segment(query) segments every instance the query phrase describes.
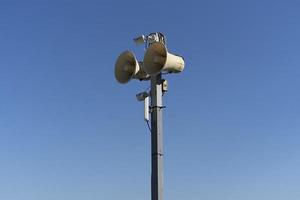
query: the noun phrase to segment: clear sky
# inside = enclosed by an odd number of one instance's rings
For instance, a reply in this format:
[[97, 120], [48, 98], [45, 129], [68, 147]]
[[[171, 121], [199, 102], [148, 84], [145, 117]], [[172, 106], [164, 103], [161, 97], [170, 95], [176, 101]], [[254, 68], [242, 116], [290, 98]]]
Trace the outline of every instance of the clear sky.
[[150, 83], [133, 81], [126, 85], [120, 85], [115, 81], [113, 71], [116, 58], [123, 50], [135, 51], [139, 61], [143, 56], [143, 47], [135, 45], [132, 40], [136, 36], [158, 31], [166, 34], [169, 51], [185, 56], [186, 69], [180, 74], [165, 76], [169, 81], [169, 91], [164, 97], [164, 102], [167, 107], [164, 113], [165, 187], [165, 200], [300, 200], [300, 22], [299, 1], [256, 0], [250, 1], [231, 0], [181, 1], [74, 1], [56, 1], [30, 0], [26, 1], [0, 0], [0, 200], [88, 200], [116, 199], [131, 200], [150, 199], [150, 136], [143, 118], [143, 104], [135, 100], [135, 94], [146, 89]]

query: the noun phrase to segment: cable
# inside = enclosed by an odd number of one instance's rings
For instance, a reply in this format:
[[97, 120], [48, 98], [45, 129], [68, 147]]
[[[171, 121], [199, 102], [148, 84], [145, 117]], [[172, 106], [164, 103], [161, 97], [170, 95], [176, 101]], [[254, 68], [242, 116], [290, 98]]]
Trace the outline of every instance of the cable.
[[149, 130], [150, 132], [150, 136], [151, 134], [151, 128], [148, 120], [146, 122]]

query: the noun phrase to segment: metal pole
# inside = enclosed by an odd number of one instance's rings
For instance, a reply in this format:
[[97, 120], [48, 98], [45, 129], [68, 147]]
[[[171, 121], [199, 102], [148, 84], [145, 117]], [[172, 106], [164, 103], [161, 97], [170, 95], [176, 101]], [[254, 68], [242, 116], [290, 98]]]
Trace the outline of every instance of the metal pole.
[[162, 112], [163, 107], [162, 102], [162, 86], [161, 73], [155, 76], [151, 76], [151, 151], [152, 155], [151, 164], [152, 165], [151, 170], [151, 200], [163, 200], [163, 135]]

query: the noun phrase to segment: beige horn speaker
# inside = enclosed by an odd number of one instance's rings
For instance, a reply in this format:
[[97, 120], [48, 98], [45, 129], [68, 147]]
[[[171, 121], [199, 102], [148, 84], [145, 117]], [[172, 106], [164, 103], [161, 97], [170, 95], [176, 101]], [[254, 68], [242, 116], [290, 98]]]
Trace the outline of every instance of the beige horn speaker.
[[148, 79], [149, 75], [147, 75], [147, 74], [142, 67], [142, 63], [137, 61], [136, 57], [135, 56], [132, 52], [128, 51], [123, 51], [119, 56], [115, 64], [115, 77], [118, 82], [124, 84], [128, 82], [132, 79], [139, 79], [141, 80]]
[[144, 56], [143, 65], [144, 63], [144, 68], [147, 74], [152, 75], [156, 75], [163, 71], [171, 72], [176, 73], [183, 71], [184, 67], [184, 61], [183, 57], [169, 53], [166, 48], [162, 43], [157, 42], [152, 44], [151, 45], [147, 50]]

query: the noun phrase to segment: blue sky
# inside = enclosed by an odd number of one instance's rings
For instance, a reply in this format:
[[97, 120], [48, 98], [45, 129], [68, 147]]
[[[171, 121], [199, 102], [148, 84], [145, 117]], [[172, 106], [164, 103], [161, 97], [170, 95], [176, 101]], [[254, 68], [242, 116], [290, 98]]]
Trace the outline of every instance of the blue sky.
[[135, 94], [146, 89], [150, 83], [133, 81], [126, 85], [120, 85], [115, 81], [113, 72], [115, 59], [123, 50], [133, 50], [141, 61], [144, 48], [134, 44], [132, 39], [140, 34], [146, 34], [157, 31], [166, 33], [169, 51], [185, 56], [186, 67], [183, 73], [164, 77], [169, 80], [169, 91], [164, 97], [164, 102], [167, 107], [164, 113], [165, 181], [165, 199], [214, 200], [300, 200], [300, 96], [299, 92], [300, 84], [300, 24], [299, 1], [273, 1], [267, 0], [239, 1], [235, 0], [221, 1], [90, 1], [11, 1], [1, 0], [0, 5], [0, 186], [0, 199], [11, 200], [74, 200], [97, 199], [126, 199], [131, 200], [150, 199], [150, 136], [143, 118], [143, 105], [135, 100]]

